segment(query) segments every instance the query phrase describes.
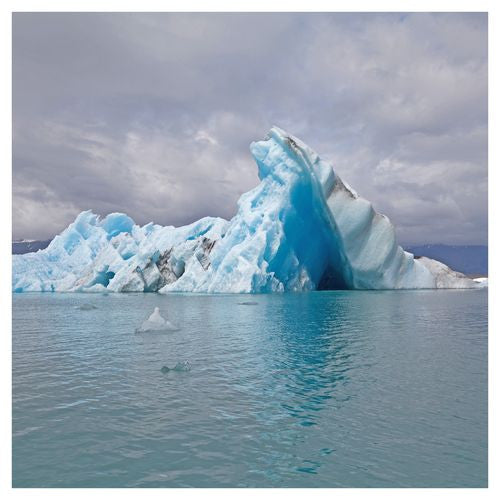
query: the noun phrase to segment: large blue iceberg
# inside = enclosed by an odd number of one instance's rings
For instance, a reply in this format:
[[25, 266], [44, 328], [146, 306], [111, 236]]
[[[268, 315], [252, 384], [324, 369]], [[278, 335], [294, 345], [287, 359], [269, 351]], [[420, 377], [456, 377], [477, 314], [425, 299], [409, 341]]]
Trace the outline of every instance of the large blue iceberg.
[[150, 292], [202, 292], [251, 293], [316, 290], [321, 289], [390, 289], [475, 288], [482, 285], [437, 261], [423, 257], [417, 259], [397, 245], [394, 228], [387, 217], [376, 212], [368, 201], [362, 198], [336, 175], [331, 165], [298, 139], [274, 126], [265, 140], [252, 143], [250, 148], [258, 166], [260, 184], [240, 197], [237, 215], [229, 221], [219, 218], [206, 217], [190, 225], [177, 228], [170, 226], [164, 227], [151, 223], [141, 227], [125, 214], [113, 213], [102, 219], [90, 211], [83, 212], [43, 250], [29, 254], [13, 256], [13, 291]]

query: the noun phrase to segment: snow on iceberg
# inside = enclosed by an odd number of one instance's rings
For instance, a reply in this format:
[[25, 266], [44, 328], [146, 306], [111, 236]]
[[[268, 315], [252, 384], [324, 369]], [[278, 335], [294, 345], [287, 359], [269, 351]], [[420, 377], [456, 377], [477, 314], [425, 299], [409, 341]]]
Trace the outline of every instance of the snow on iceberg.
[[247, 293], [344, 289], [478, 288], [482, 285], [434, 260], [423, 257], [418, 259], [397, 245], [394, 229], [388, 218], [376, 212], [368, 201], [362, 198], [337, 176], [331, 165], [298, 139], [274, 126], [265, 140], [252, 143], [250, 148], [258, 167], [260, 184], [240, 197], [237, 214], [229, 221], [218, 218], [206, 217], [190, 225], [177, 228], [171, 226], [163, 227], [151, 223], [141, 227], [125, 214], [110, 214], [102, 220], [90, 211], [84, 212], [45, 249], [35, 253], [13, 256], [13, 291], [75, 291], [96, 292], [161, 291]]

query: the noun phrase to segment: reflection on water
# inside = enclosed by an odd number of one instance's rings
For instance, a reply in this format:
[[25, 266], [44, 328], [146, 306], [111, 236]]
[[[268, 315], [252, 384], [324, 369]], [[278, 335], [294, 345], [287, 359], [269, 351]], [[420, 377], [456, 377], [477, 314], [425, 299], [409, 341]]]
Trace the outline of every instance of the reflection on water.
[[[13, 481], [16, 486], [485, 486], [487, 478], [487, 294], [483, 291], [429, 292], [327, 292], [304, 294], [259, 295], [253, 300], [240, 296], [128, 294], [121, 295], [35, 294], [13, 296]], [[177, 332], [133, 334], [135, 329], [156, 306], [181, 329]], [[191, 370], [162, 370], [186, 362]]]

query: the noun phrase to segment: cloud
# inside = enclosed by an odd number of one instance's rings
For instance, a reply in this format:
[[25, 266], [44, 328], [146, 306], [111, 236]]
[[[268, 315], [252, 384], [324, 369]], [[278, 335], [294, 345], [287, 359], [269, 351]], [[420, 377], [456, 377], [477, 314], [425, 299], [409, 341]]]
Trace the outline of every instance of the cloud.
[[486, 243], [487, 237], [487, 15], [479, 14], [96, 14], [15, 13], [13, 25], [13, 237], [48, 238], [65, 227], [81, 210], [90, 208], [103, 215], [111, 211], [125, 211], [139, 223], [185, 224], [205, 215], [232, 216], [239, 195], [258, 183], [256, 169], [248, 151], [249, 143], [264, 136], [273, 123], [298, 136], [331, 161], [340, 175], [395, 223], [401, 240], [406, 243]]

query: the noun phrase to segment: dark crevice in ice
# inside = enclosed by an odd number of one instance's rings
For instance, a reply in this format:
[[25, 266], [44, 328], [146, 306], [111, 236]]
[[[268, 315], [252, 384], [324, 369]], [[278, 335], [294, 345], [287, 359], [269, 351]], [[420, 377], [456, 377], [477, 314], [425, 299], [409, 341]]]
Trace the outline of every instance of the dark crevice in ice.
[[317, 290], [346, 290], [350, 289], [350, 288], [345, 281], [342, 273], [337, 270], [333, 267], [329, 266], [324, 272], [317, 286]]

